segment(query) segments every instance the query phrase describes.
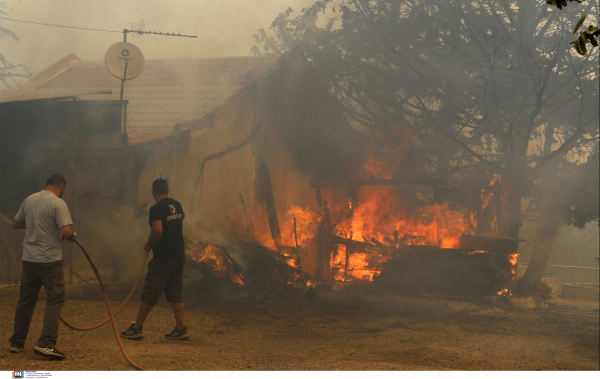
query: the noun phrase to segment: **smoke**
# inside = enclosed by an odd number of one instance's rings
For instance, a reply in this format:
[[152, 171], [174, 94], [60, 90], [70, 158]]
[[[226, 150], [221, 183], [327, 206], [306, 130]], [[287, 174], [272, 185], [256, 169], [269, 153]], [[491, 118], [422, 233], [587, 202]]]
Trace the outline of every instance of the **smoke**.
[[[108, 276], [111, 281], [133, 281], [138, 273], [143, 260], [146, 255], [143, 249], [143, 245], [147, 238], [150, 230], [148, 223], [148, 212], [149, 206], [144, 205], [137, 208], [125, 207], [109, 212], [99, 210], [95, 212], [90, 209], [85, 209], [77, 213], [81, 216], [74, 221], [74, 229], [94, 261]], [[87, 268], [87, 262], [83, 259], [75, 264], [75, 269]], [[73, 251], [76, 258], [82, 258], [75, 247]]]
[[[183, 0], [178, 2], [133, 0], [128, 1], [108, 0], [103, 1], [77, 0], [36, 1], [28, 0], [4, 0], [7, 6], [8, 18], [45, 23], [117, 31], [130, 28], [130, 24], [144, 20], [146, 30], [193, 35], [198, 35], [197, 39], [160, 36], [144, 36], [127, 39], [142, 50], [146, 59], [162, 59], [228, 56], [250, 56], [253, 44], [252, 35], [259, 28], [269, 25], [274, 18], [288, 7], [299, 8], [311, 4], [313, 0], [249, 0], [242, 2], [233, 0], [213, 1], [203, 1]], [[122, 34], [53, 27], [0, 20], [1, 26], [15, 32], [19, 40], [13, 41], [2, 37], [2, 54], [12, 62], [24, 64], [35, 74], [62, 58], [73, 53], [83, 60], [102, 61], [106, 50], [113, 44], [123, 40]]]

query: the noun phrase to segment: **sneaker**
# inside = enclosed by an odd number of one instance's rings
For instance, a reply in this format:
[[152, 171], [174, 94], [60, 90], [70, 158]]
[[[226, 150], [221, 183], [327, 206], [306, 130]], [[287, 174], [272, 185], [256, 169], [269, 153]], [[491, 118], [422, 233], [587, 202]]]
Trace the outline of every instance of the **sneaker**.
[[187, 327], [181, 328], [183, 329], [178, 329], [176, 326], [171, 333], [167, 334], [164, 335], [165, 338], [175, 340], [185, 340], [189, 338], [190, 337], [187, 331]]
[[11, 346], [9, 350], [10, 353], [20, 353], [23, 348], [24, 347], [15, 346]]
[[144, 338], [143, 331], [143, 327], [137, 328], [135, 328], [135, 323], [132, 323], [130, 327], [125, 331], [120, 333], [121, 337], [134, 340], [140, 340]]
[[66, 358], [66, 355], [55, 348], [51, 348], [45, 347], [47, 348], [38, 347], [37, 345], [33, 347], [33, 352], [37, 355], [52, 359], [53, 360], [62, 360]]

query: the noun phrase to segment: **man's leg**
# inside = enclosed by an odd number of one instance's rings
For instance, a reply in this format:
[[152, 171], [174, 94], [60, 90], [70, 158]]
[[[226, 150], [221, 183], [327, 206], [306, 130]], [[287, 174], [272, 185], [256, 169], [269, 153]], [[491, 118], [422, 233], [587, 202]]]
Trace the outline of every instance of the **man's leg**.
[[35, 309], [37, 300], [42, 283], [35, 270], [35, 264], [31, 262], [23, 262], [22, 278], [20, 286], [20, 296], [16, 308], [14, 322], [14, 332], [9, 340], [12, 346], [22, 348], [25, 344], [33, 314]]
[[65, 293], [64, 288], [65, 284], [62, 261], [45, 264], [40, 273], [45, 290], [47, 295], [47, 299], [42, 332], [41, 336], [38, 341], [37, 346], [44, 348], [54, 348], [58, 339], [60, 314], [65, 301]]
[[153, 258], [148, 264], [148, 270], [142, 294], [140, 306], [134, 327], [138, 329], [142, 328], [145, 321], [149, 314], [160, 297], [162, 289], [169, 277], [164, 275], [165, 264], [159, 259]]
[[168, 303], [171, 303], [174, 312], [176, 323], [176, 327], [182, 330], [185, 326], [183, 297], [182, 290], [182, 284], [184, 264], [185, 263], [184, 259], [178, 259], [173, 261], [173, 270], [165, 286], [164, 290]]
[[182, 329], [185, 327], [184, 308], [184, 303], [182, 302], [180, 303], [173, 303], [172, 306], [174, 313], [176, 322], [176, 326], [178, 329]]
[[150, 312], [153, 308], [153, 305], [149, 304], [146, 300], [142, 300], [139, 308], [137, 318], [135, 324], [135, 328], [138, 329], [142, 327], [146, 319]]

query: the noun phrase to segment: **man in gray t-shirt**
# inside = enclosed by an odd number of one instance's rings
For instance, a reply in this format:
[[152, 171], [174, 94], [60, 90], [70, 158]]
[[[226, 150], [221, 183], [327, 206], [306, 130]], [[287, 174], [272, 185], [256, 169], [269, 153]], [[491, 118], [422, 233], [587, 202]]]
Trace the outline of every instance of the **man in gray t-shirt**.
[[47, 181], [45, 190], [31, 195], [24, 200], [12, 223], [13, 229], [26, 229], [23, 251], [23, 265], [20, 297], [16, 308], [14, 326], [14, 332], [10, 339], [10, 353], [18, 353], [23, 348], [28, 334], [31, 321], [41, 287], [45, 287], [47, 299], [43, 327], [41, 336], [33, 349], [35, 354], [55, 360], [61, 360], [67, 357], [54, 347], [57, 341], [59, 321], [61, 310], [64, 303], [64, 281], [61, 240], [66, 239], [72, 240], [74, 233], [72, 227], [72, 222], [67, 205], [61, 198], [66, 186], [66, 180], [60, 175], [52, 175]]

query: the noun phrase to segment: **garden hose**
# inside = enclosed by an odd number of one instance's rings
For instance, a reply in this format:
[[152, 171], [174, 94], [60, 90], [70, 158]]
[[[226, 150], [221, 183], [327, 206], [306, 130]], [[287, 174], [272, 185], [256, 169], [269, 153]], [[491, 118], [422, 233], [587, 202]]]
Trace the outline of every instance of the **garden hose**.
[[[127, 361], [131, 365], [138, 370], [147, 370], [139, 365], [133, 362], [128, 356], [125, 351], [118, 331], [110, 305], [107, 294], [99, 273], [95, 265], [86, 250], [77, 237], [72, 237], [73, 241], [78, 245], [86, 257], [90, 264], [95, 274], [100, 285], [107, 309], [109, 314], [109, 318], [112, 324], [115, 336], [122, 354]], [[119, 310], [121, 310], [133, 292], [133, 289], [129, 296], [123, 304]], [[93, 327], [97, 327], [103, 324], [103, 323], [98, 325]], [[89, 329], [77, 329], [80, 330], [90, 330]], [[65, 325], [70, 325], [65, 322]], [[64, 322], [64, 320], [60, 319]], [[139, 275], [138, 278], [139, 281]]]
[[[130, 299], [133, 294], [142, 275], [150, 252], [147, 252], [145, 257], [144, 262], [133, 286], [130, 292], [124, 301], [118, 309], [114, 312], [113, 316], [117, 316], [118, 313], [123, 309]], [[107, 318], [101, 322], [92, 326], [86, 327], [80, 327], [72, 325], [68, 322], [61, 316], [60, 319], [66, 326], [72, 329], [80, 331], [86, 331], [95, 329], [105, 324], [111, 320], [110, 317]], [[95, 289], [90, 283], [84, 280], [90, 286]], [[97, 291], [102, 295], [103, 295], [101, 291]], [[80, 244], [80, 246], [83, 251], [83, 248]]]

